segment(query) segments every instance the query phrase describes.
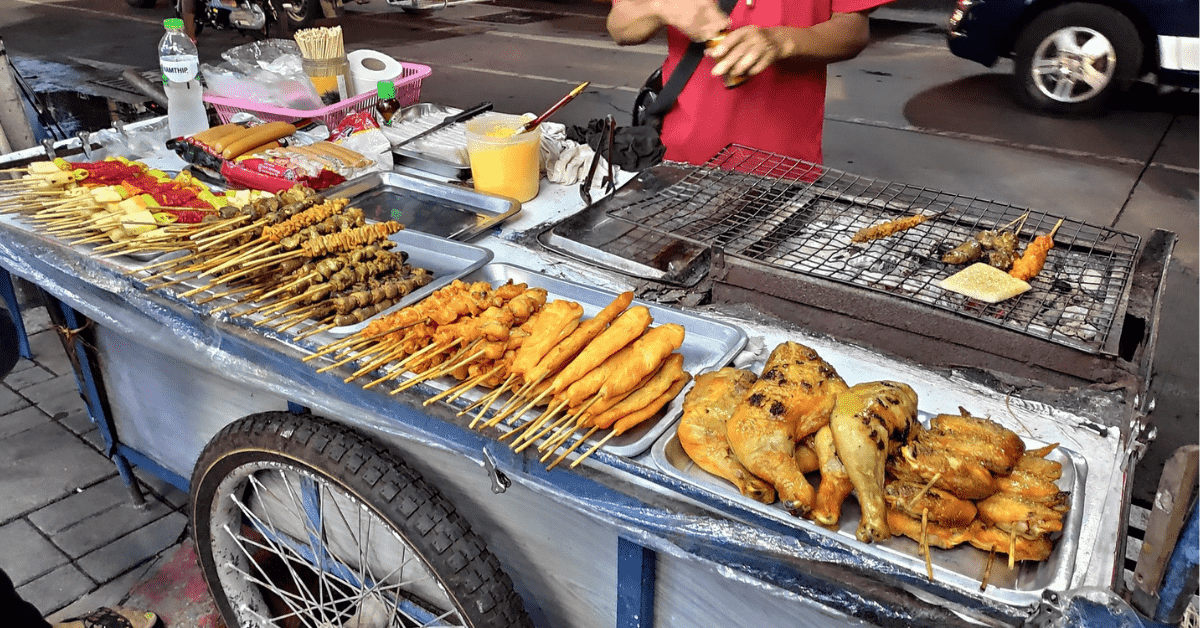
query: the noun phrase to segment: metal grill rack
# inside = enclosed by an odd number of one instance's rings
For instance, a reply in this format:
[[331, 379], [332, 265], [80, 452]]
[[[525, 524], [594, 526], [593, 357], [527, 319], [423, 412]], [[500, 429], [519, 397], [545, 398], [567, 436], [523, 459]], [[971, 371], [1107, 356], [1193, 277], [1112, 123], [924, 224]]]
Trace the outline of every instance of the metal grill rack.
[[[1001, 203], [897, 183], [876, 180], [733, 144], [658, 195], [607, 211], [610, 216], [651, 230], [779, 268], [908, 299], [1095, 354], [1102, 350], [1124, 304], [1141, 238], [1070, 219], [1064, 219], [1042, 272], [1030, 282], [1033, 288], [1021, 296], [996, 304], [987, 304], [941, 289], [939, 282], [963, 268], [939, 261], [946, 252], [982, 231], [1016, 225], [1021, 251], [1036, 236], [1048, 233], [1060, 217]], [[861, 228], [915, 214], [934, 216], [922, 224], [889, 237], [865, 243], [853, 243], [850, 238]], [[636, 243], [631, 243], [629, 255], [637, 255]]]

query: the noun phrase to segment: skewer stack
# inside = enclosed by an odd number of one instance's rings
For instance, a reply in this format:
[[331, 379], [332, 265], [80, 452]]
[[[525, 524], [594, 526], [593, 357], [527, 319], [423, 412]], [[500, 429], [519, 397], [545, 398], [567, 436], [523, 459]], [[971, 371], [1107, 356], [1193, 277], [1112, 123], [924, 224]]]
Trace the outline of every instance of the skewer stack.
[[333, 104], [351, 96], [350, 89], [349, 68], [344, 47], [342, 31], [340, 26], [299, 30], [294, 34], [294, 38], [300, 49], [305, 72], [309, 76], [325, 104]]
[[[424, 402], [452, 401], [478, 386], [493, 389], [458, 414], [477, 411], [469, 426], [480, 429], [504, 424], [512, 428], [500, 437], [518, 451], [537, 445], [541, 461], [553, 468], [600, 430], [610, 431], [571, 464], [575, 466], [614, 437], [659, 414], [690, 380], [678, 350], [683, 343], [684, 329], [674, 324], [651, 327], [652, 318], [645, 306], [629, 307], [633, 293], [622, 294], [590, 320], [582, 320], [583, 306], [568, 300], [545, 301], [546, 291], [509, 283], [495, 288], [483, 281], [473, 285], [457, 281], [415, 305], [378, 320], [360, 332], [323, 348], [304, 360], [308, 361], [327, 356], [333, 361], [317, 369], [323, 372], [351, 363], [358, 364], [346, 382], [382, 370], [382, 375], [365, 383], [364, 389], [399, 379], [405, 372], [414, 374], [392, 390], [393, 394], [432, 378], [450, 376], [461, 382]], [[545, 408], [536, 418], [524, 420], [528, 412], [537, 407]], [[573, 444], [563, 448], [582, 431]]]
[[154, 273], [144, 278], [151, 290], [173, 287], [185, 282], [201, 284], [178, 293], [202, 304], [226, 297], [231, 301], [212, 310], [212, 314], [231, 309], [234, 316], [261, 315], [254, 323], [284, 331], [308, 322], [299, 338], [337, 326], [361, 322], [396, 303], [401, 298], [433, 280], [430, 272], [407, 264], [407, 253], [391, 251], [395, 244], [386, 238], [403, 226], [394, 222], [367, 224], [362, 209], [349, 207], [346, 200], [327, 200], [301, 185], [274, 196], [265, 197], [243, 208], [243, 213], [230, 212], [227, 222], [195, 234], [191, 240], [193, 251], [189, 256], [140, 270]]

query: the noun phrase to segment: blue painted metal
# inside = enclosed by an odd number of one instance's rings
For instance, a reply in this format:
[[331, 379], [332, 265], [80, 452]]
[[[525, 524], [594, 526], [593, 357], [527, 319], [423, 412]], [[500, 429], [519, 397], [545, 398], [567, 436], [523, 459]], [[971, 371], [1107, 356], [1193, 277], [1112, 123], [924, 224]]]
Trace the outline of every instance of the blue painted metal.
[[[143, 504], [144, 498], [127, 459], [118, 451], [115, 426], [105, 410], [100, 391], [93, 375], [91, 360], [83, 343], [71, 338], [69, 346], [75, 353], [79, 367], [76, 377], [77, 385], [84, 396], [90, 417], [98, 427], [105, 445], [105, 453], [114, 463], [123, 481], [130, 490], [134, 500], [139, 505]], [[80, 318], [72, 307], [54, 297], [47, 295], [53, 306], [59, 308], [68, 329], [73, 330], [83, 327]]]
[[653, 550], [619, 536], [618, 543], [617, 595], [618, 594], [616, 628], [651, 628], [654, 624], [653, 614], [656, 571], [656, 554]]
[[1200, 517], [1200, 502], [1193, 504], [1192, 510], [1171, 555], [1159, 594], [1159, 604], [1155, 611], [1154, 620], [1167, 622], [1189, 598], [1196, 585], [1197, 569], [1200, 562], [1200, 529], [1198, 529], [1198, 517]]
[[0, 295], [4, 300], [7, 308], [12, 316], [13, 321], [18, 333], [18, 347], [20, 356], [31, 361], [33, 357], [26, 330], [21, 316], [19, 304], [16, 296], [10, 273], [0, 266]]
[[310, 412], [309, 408], [303, 405], [290, 401], [288, 401], [288, 411], [293, 414], [305, 414]]
[[143, 469], [185, 493], [190, 491], [190, 483], [188, 479], [163, 467], [140, 452], [119, 442], [115, 445], [117, 452], [135, 466]]

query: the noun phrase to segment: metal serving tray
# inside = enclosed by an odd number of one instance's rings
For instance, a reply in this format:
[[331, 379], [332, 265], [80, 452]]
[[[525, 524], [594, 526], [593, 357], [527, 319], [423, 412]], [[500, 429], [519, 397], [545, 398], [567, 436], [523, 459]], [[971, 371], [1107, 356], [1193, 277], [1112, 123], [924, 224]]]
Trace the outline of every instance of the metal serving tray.
[[[415, 142], [392, 151], [394, 165], [423, 171], [465, 181], [471, 178], [470, 162], [466, 155], [466, 141], [463, 124], [457, 123], [449, 126]], [[461, 112], [461, 109], [433, 103], [419, 103], [404, 108], [393, 117], [392, 126], [385, 133], [389, 138], [406, 139], [441, 122], [444, 118]], [[417, 149], [422, 144], [444, 149], [442, 154]], [[451, 153], [456, 153], [461, 158], [453, 159]]]
[[490, 250], [478, 246], [446, 239], [406, 228], [390, 236], [389, 239], [397, 243], [397, 248], [409, 254], [408, 263], [415, 267], [426, 268], [435, 278], [428, 284], [402, 298], [400, 302], [361, 323], [333, 328], [326, 332], [336, 337], [343, 337], [357, 332], [366, 327], [374, 319], [417, 302], [433, 292], [475, 271], [489, 262], [493, 255]]
[[405, 224], [407, 229], [455, 240], [468, 240], [518, 213], [521, 207], [520, 203], [512, 199], [483, 193], [457, 186], [396, 172], [385, 172], [363, 175], [322, 192], [327, 198], [349, 198], [351, 205], [362, 208], [367, 218], [380, 221], [395, 220]]
[[[678, 323], [686, 329], [685, 341], [679, 351], [684, 356], [684, 369], [693, 374], [727, 365], [747, 343], [747, 334], [739, 327], [703, 318], [674, 309], [634, 299], [633, 305], [644, 305], [651, 311], [655, 324]], [[547, 290], [548, 300], [565, 299], [577, 302], [584, 306], [584, 317], [592, 317], [616, 298], [615, 293], [544, 275], [521, 267], [499, 263], [487, 265], [467, 277], [464, 281], [487, 281], [497, 286], [510, 280]], [[682, 393], [656, 417], [646, 421], [627, 432], [608, 441], [605, 446], [606, 452], [629, 457], [645, 452], [682, 414]], [[534, 418], [541, 412], [540, 408], [518, 419], [518, 423]], [[605, 434], [598, 434], [590, 440], [597, 440]]]
[[[1062, 464], [1063, 474], [1058, 483], [1060, 490], [1069, 491], [1071, 504], [1053, 551], [1045, 562], [1017, 562], [1015, 569], [1008, 569], [1007, 556], [997, 555], [991, 569], [986, 590], [979, 593], [980, 580], [985, 571], [989, 553], [966, 544], [947, 550], [934, 547], [931, 558], [935, 580], [955, 586], [974, 595], [980, 595], [1005, 604], [1024, 605], [1037, 603], [1043, 589], [1064, 590], [1070, 586], [1082, 522], [1087, 463], [1079, 453], [1059, 446], [1046, 457]], [[676, 428], [654, 442], [650, 458], [661, 471], [681, 481], [691, 483], [722, 497], [735, 499], [762, 515], [842, 542], [856, 544], [861, 551], [923, 576], [927, 573], [924, 560], [917, 552], [918, 543], [900, 535], [884, 542], [865, 544], [858, 541], [855, 534], [862, 513], [853, 493], [843, 504], [839, 528], [834, 531], [791, 515], [777, 503], [768, 505], [741, 495], [733, 484], [698, 467], [680, 445]], [[1023, 436], [1029, 450], [1049, 444]], [[920, 412], [920, 419], [927, 427], [932, 415]], [[808, 476], [814, 487], [819, 483], [819, 473], [813, 473]]]

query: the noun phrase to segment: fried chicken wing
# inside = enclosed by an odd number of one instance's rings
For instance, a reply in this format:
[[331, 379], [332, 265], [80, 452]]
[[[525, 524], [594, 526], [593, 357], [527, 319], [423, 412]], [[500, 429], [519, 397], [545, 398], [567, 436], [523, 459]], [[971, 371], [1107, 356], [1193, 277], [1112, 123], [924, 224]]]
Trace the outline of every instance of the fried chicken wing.
[[1020, 561], [1040, 561], [1048, 558], [1053, 548], [1053, 543], [1044, 536], [1028, 539], [985, 524], [978, 519], [971, 527], [968, 541], [977, 548], [987, 551], [992, 551], [1011, 555], [1013, 560]]
[[887, 514], [887, 521], [890, 529], [894, 535], [903, 535], [917, 542], [946, 549], [950, 549], [960, 544], [971, 540], [974, 530], [973, 526], [957, 527], [950, 527], [927, 521], [923, 532], [920, 516], [915, 518], [896, 510], [888, 509]]
[[1041, 503], [1006, 493], [998, 493], [977, 503], [980, 521], [1006, 532], [1012, 532], [1023, 538], [1031, 539], [1063, 530], [1063, 514], [1067, 508], [1068, 493], [1060, 493], [1047, 503]]
[[885, 501], [891, 510], [900, 512], [919, 520], [924, 512], [928, 521], [951, 528], [965, 528], [976, 518], [977, 508], [971, 501], [958, 498], [946, 491], [932, 487], [928, 490], [922, 485], [897, 480], [888, 483], [885, 487]]
[[901, 447], [888, 463], [888, 471], [898, 479], [923, 485], [933, 481], [933, 486], [947, 491], [962, 499], [977, 500], [986, 498], [999, 490], [992, 474], [975, 459], [958, 456], [926, 444], [923, 436]]
[[830, 418], [830, 426], [837, 453], [849, 476], [862, 511], [862, 516], [856, 535], [863, 542], [884, 540], [892, 536], [887, 525], [884, 495], [885, 467], [889, 452], [905, 442], [917, 421], [917, 395], [909, 386], [898, 382], [883, 381], [859, 384], [837, 395], [836, 405]]
[[988, 419], [971, 416], [965, 409], [959, 407], [961, 415], [940, 414], [931, 419], [931, 429], [922, 437], [927, 443], [962, 456], [973, 457], [994, 474], [1008, 475], [1024, 453], [1026, 445], [1018, 435], [997, 423]]
[[776, 347], [767, 361], [763, 375], [751, 388], [744, 400], [737, 406], [727, 424], [727, 432], [730, 445], [738, 460], [755, 475], [773, 484], [785, 507], [795, 515], [809, 516], [816, 492], [799, 469], [794, 458], [796, 442], [825, 425], [834, 406], [837, 393], [846, 390], [846, 385], [833, 368], [812, 349], [794, 342], [787, 342]]

